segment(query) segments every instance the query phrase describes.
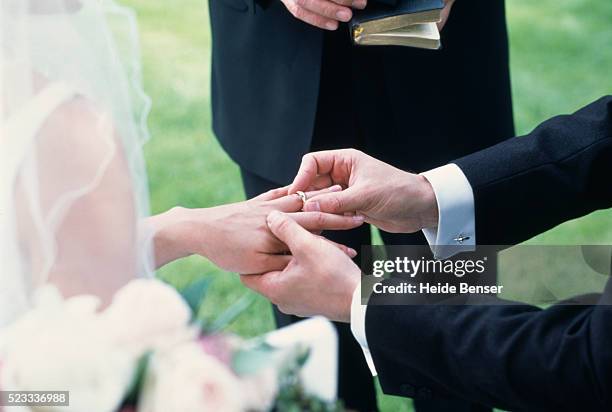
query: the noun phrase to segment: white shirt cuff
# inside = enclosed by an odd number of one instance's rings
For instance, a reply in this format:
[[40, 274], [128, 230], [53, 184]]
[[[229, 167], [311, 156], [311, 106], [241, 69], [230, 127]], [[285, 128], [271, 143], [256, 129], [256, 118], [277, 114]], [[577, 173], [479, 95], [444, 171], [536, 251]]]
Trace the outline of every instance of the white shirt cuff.
[[472, 187], [461, 169], [453, 163], [422, 173], [432, 186], [436, 197], [439, 213], [438, 228], [422, 229], [434, 255], [438, 259], [444, 259], [463, 251], [474, 251], [476, 243], [474, 198]]
[[362, 304], [361, 297], [361, 284], [358, 284], [353, 293], [351, 305], [351, 330], [355, 338], [361, 347], [366, 361], [373, 376], [377, 376], [377, 372], [368, 346], [365, 329], [365, 322], [367, 306]]

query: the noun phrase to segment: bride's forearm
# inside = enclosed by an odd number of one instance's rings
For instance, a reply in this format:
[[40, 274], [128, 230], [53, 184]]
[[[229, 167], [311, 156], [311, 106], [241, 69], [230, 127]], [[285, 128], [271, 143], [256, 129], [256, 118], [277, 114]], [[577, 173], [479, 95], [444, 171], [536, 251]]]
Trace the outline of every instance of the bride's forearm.
[[193, 210], [180, 207], [175, 207], [163, 213], [150, 217], [146, 219], [146, 225], [153, 233], [153, 248], [155, 259], [155, 264], [157, 268], [161, 267], [176, 260], [189, 256], [197, 252], [202, 255], [202, 231], [205, 224], [202, 220], [202, 214], [199, 214], [198, 223], [194, 225], [193, 218]]

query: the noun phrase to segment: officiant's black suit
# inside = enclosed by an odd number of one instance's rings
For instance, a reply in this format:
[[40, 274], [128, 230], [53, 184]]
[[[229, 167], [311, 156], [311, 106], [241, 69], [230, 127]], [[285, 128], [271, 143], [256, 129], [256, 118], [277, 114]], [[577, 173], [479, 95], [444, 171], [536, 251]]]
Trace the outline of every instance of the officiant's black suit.
[[[599, 306], [553, 306], [545, 310], [526, 305], [466, 306], [379, 306], [371, 304], [366, 311], [366, 335], [384, 392], [405, 396], [439, 398], [454, 395], [506, 410], [521, 411], [612, 411], [612, 281], [608, 281], [603, 294], [591, 296]], [[558, 117], [545, 123], [527, 136], [513, 139], [455, 161], [469, 180], [474, 192], [477, 242], [486, 245], [510, 245], [527, 239], [556, 225], [599, 209], [612, 208], [612, 97], [608, 96], [571, 115]]]
[[[512, 115], [504, 2], [500, 0], [458, 0], [443, 33], [443, 50], [435, 51], [396, 47], [354, 47], [350, 44], [347, 25], [342, 25], [336, 32], [326, 32], [296, 20], [278, 0], [210, 0], [213, 42], [212, 85], [213, 128], [222, 145], [241, 168], [246, 192], [249, 198], [271, 188], [287, 184], [292, 180], [305, 153], [316, 150], [354, 147], [405, 170], [421, 171], [440, 165], [514, 135]], [[376, 410], [370, 373], [348, 327], [340, 326], [341, 349], [340, 394], [353, 409]], [[370, 244], [369, 228], [365, 227], [353, 231], [326, 235], [359, 250], [361, 244]], [[382, 235], [385, 242], [391, 244], [425, 243], [422, 235]], [[277, 321], [282, 324], [292, 320], [277, 313]], [[449, 404], [447, 409], [461, 412], [462, 406]], [[431, 410], [444, 410], [444, 405], [435, 405]]]

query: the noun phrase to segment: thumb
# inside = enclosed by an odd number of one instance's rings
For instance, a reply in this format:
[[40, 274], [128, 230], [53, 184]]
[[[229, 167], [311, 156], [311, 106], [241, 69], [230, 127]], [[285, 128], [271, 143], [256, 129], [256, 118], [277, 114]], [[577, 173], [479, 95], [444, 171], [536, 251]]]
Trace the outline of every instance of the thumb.
[[267, 218], [268, 227], [277, 238], [288, 246], [294, 256], [298, 256], [303, 252], [306, 247], [316, 239], [315, 236], [302, 227], [295, 221], [285, 214], [277, 211], [272, 211]]
[[318, 211], [336, 214], [350, 212], [355, 212], [363, 209], [363, 196], [357, 196], [357, 192], [352, 186], [347, 189], [340, 192], [327, 193], [319, 195], [308, 200], [304, 206], [303, 210], [306, 212], [314, 212]]

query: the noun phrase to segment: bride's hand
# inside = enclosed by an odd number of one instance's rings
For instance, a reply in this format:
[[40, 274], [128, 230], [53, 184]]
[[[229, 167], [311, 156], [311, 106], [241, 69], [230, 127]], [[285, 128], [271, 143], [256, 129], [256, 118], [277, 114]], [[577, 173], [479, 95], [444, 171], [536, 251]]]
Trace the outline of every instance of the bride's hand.
[[[149, 218], [155, 232], [155, 252], [157, 264], [161, 266], [179, 258], [194, 254], [206, 257], [218, 266], [226, 270], [241, 273], [260, 273], [283, 269], [290, 260], [290, 256], [284, 255], [289, 249], [271, 233], [266, 222], [267, 215], [274, 210], [291, 213], [292, 218], [309, 231], [316, 233], [325, 230], [343, 230], [355, 228], [364, 223], [360, 216], [346, 216], [317, 212], [300, 212], [303, 205], [301, 198], [296, 195], [287, 195], [287, 187], [270, 191], [248, 201], [204, 209], [175, 208], [163, 214]], [[338, 245], [350, 256], [357, 254], [354, 250]], [[323, 191], [339, 191], [342, 187], [336, 186]], [[307, 194], [311, 197], [322, 192], [318, 191]]]

